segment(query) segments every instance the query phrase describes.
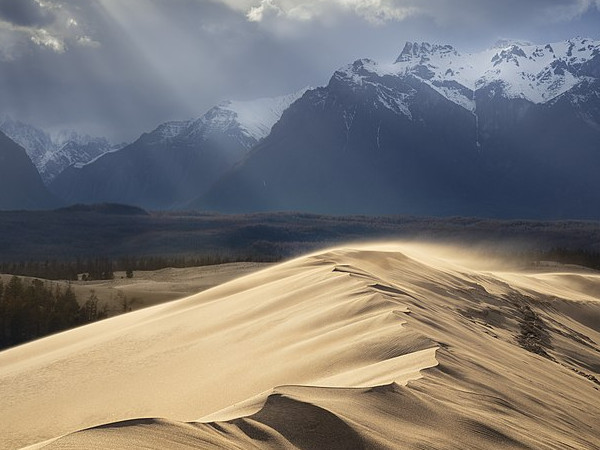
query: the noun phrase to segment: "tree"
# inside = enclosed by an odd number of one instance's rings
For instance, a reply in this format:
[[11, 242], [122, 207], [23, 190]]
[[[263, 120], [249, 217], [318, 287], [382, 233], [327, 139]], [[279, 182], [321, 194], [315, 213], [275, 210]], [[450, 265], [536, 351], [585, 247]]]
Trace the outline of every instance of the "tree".
[[124, 292], [119, 290], [117, 293], [117, 299], [124, 313], [132, 311], [132, 307], [136, 300], [135, 298], [132, 299], [128, 299]]
[[0, 279], [0, 347], [2, 347], [5, 341], [7, 333], [7, 310], [6, 305], [4, 299], [4, 284]]
[[107, 309], [106, 305], [100, 305], [99, 300], [94, 290], [90, 290], [90, 295], [88, 299], [80, 309], [79, 314], [80, 319], [81, 323], [90, 323], [107, 317]]
[[3, 296], [4, 310], [3, 320], [4, 324], [4, 335], [6, 340], [9, 344], [13, 342], [18, 342], [20, 331], [20, 326], [22, 321], [21, 304], [24, 289], [22, 280], [14, 275], [9, 281], [4, 290]]
[[52, 322], [51, 331], [57, 331], [66, 329], [77, 324], [79, 319], [79, 304], [70, 284], [69, 284], [64, 292], [60, 292], [59, 287], [57, 290], [54, 319]]

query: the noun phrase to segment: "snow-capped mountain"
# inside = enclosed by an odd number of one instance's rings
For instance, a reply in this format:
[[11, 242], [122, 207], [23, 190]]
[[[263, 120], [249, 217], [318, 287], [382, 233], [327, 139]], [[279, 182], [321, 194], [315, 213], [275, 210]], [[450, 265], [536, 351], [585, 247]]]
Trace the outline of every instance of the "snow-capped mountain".
[[9, 116], [3, 116], [0, 120], [0, 130], [3, 132], [15, 142], [25, 149], [33, 163], [40, 172], [43, 167], [43, 161], [47, 154], [55, 150], [55, 145], [48, 133], [33, 126], [13, 119]]
[[41, 129], [5, 116], [0, 121], [0, 130], [24, 148], [39, 172], [44, 183], [48, 184], [67, 167], [74, 164], [81, 165], [89, 162], [107, 152], [122, 148], [125, 144], [115, 145], [110, 143], [107, 139], [93, 137], [68, 130], [64, 130], [52, 135]]
[[212, 115], [211, 121], [211, 127], [219, 128], [228, 125], [232, 119], [237, 121], [239, 128], [244, 135], [256, 141], [266, 137], [270, 133], [273, 126], [281, 117], [283, 113], [288, 107], [302, 96], [310, 88], [306, 87], [294, 93], [273, 98], [262, 98], [250, 101], [226, 101], [214, 109], [219, 112]]
[[107, 153], [119, 150], [127, 144], [112, 144], [105, 138], [95, 138], [88, 136], [75, 135], [72, 139], [66, 141], [54, 151], [47, 153], [46, 157], [43, 161], [43, 178], [48, 184], [65, 169], [70, 166], [80, 167], [93, 161]]
[[540, 45], [507, 41], [478, 54], [463, 54], [449, 45], [407, 43], [394, 63], [382, 64], [363, 58], [336, 71], [326, 87], [310, 90], [290, 107], [268, 136], [256, 146], [249, 156], [200, 197], [192, 206], [225, 211], [247, 211], [285, 209], [332, 213], [387, 213], [555, 218], [600, 218], [600, 42], [579, 38], [559, 43]]
[[234, 136], [242, 147], [248, 149], [267, 136], [274, 124], [278, 121], [285, 110], [305, 93], [310, 88], [306, 87], [294, 93], [272, 98], [263, 98], [247, 101], [225, 101], [211, 109], [200, 118], [187, 121], [173, 121], [162, 124], [150, 134], [166, 142], [183, 141], [199, 143], [226, 135]]
[[[547, 103], [591, 77], [597, 77], [599, 68], [597, 56], [600, 55], [600, 42], [582, 38], [576, 38], [567, 41], [542, 45], [513, 41], [499, 41], [493, 48], [477, 53], [461, 53], [450, 45], [407, 42], [394, 64], [379, 64], [370, 60], [364, 60], [363, 70], [382, 76], [404, 77], [410, 74], [427, 84], [451, 101], [471, 111], [475, 111], [476, 103], [474, 92], [491, 85], [496, 85], [506, 98], [521, 98], [537, 104]], [[361, 75], [354, 70], [352, 64], [338, 72], [360, 82]]]
[[72, 165], [53, 181], [50, 187], [58, 196], [70, 202], [125, 202], [148, 208], [164, 209], [184, 205], [202, 193], [226, 171], [245, 157], [250, 149], [270, 133], [271, 129], [288, 107], [306, 92], [306, 88], [292, 94], [274, 98], [263, 98], [251, 101], [228, 101], [212, 108], [198, 119], [168, 122], [160, 125], [152, 132], [144, 134], [134, 143], [118, 151], [109, 151], [86, 164]]

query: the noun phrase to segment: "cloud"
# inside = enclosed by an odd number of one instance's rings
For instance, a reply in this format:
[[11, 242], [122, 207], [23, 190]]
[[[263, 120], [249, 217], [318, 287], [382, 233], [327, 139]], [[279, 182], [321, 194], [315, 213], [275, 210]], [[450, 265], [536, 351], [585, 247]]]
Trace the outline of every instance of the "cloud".
[[[351, 13], [372, 24], [379, 25], [391, 22], [398, 22], [415, 17], [427, 17], [439, 23], [453, 23], [458, 26], [475, 21], [526, 21], [530, 20], [550, 22], [568, 21], [579, 16], [593, 8], [600, 9], [600, 0], [529, 0], [525, 3], [521, 0], [433, 0], [426, 1], [415, 0], [262, 0], [258, 3], [248, 7], [246, 2], [245, 10], [248, 20], [254, 22], [267, 22], [274, 19], [284, 19], [302, 21], [316, 20], [328, 22], [335, 15]], [[232, 7], [230, 0], [221, 0]], [[240, 2], [236, 9], [242, 7]]]
[[101, 43], [95, 40], [88, 36], [84, 35], [77, 38], [76, 41], [77, 44], [83, 47], [97, 48], [101, 47]]
[[260, 22], [267, 17], [271, 16], [280, 16], [284, 12], [277, 6], [273, 3], [273, 0], [262, 0], [260, 5], [251, 8], [247, 13], [247, 17], [249, 21], [254, 22]]
[[66, 50], [66, 46], [64, 41], [58, 37], [54, 36], [44, 29], [40, 29], [35, 31], [34, 31], [31, 37], [31, 41], [39, 46], [46, 47], [52, 50], [57, 53], [62, 53]]
[[352, 13], [372, 23], [378, 24], [389, 21], [404, 19], [416, 11], [415, 7], [396, 0], [332, 0], [328, 1], [318, 0], [291, 1], [287, 0], [261, 0], [260, 4], [249, 8], [246, 14], [249, 21], [258, 22], [278, 17], [302, 21], [307, 21], [315, 19], [328, 21], [331, 16], [338, 13]]
[[2, 35], [0, 42], [0, 60], [13, 60], [34, 49], [42, 49], [58, 54], [66, 53], [71, 47], [97, 48], [101, 43], [91, 35], [85, 14], [91, 12], [94, 1], [90, 0], [69, 1], [61, 0], [0, 0], [0, 28]]
[[0, 19], [13, 25], [29, 27], [29, 26], [38, 27], [42, 27], [52, 23], [55, 19], [54, 14], [40, 2], [35, 0], [0, 0]]

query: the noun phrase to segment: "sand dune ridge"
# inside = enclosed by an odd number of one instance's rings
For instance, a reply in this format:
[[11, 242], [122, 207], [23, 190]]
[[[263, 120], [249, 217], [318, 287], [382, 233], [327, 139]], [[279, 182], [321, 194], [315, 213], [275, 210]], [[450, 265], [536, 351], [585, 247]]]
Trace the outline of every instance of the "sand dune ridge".
[[43, 448], [493, 448], [595, 448], [600, 440], [596, 424], [599, 419], [600, 333], [592, 320], [581, 319], [598, 313], [600, 304], [594, 295], [600, 283], [598, 275], [573, 269], [519, 268], [508, 263], [495, 266], [462, 249], [442, 248], [423, 244], [391, 243], [331, 249], [278, 265], [179, 301], [143, 310], [0, 353], [0, 412], [9, 419], [0, 426], [8, 449], [63, 436], [43, 444]]

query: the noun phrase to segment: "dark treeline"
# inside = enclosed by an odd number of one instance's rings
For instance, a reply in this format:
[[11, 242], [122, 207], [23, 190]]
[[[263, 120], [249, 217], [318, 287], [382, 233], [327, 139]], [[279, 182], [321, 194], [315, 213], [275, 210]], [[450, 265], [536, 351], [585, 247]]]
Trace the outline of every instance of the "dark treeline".
[[276, 262], [281, 260], [283, 256], [279, 251], [274, 250], [272, 251], [265, 251], [258, 253], [241, 252], [213, 253], [198, 255], [153, 256], [146, 256], [140, 257], [130, 256], [122, 257], [115, 261], [114, 265], [119, 271], [138, 270], [146, 271], [163, 269], [168, 267], [179, 268], [196, 267], [229, 263], [240, 262]]
[[99, 320], [107, 316], [107, 309], [105, 305], [100, 305], [94, 291], [82, 305], [69, 285], [65, 288], [35, 279], [28, 282], [14, 275], [6, 284], [0, 283], [0, 349], [17, 345], [47, 335]]
[[600, 252], [596, 252], [585, 250], [577, 250], [560, 248], [556, 248], [548, 251], [535, 253], [535, 259], [539, 261], [552, 261], [564, 264], [572, 264], [586, 267], [597, 270], [600, 270]]
[[84, 281], [113, 279], [115, 270], [126, 272], [128, 277], [133, 276], [133, 272], [139, 270], [144, 271], [157, 270], [169, 267], [180, 268], [203, 266], [235, 262], [275, 262], [282, 259], [281, 253], [274, 251], [257, 254], [210, 254], [191, 256], [127, 256], [113, 260], [106, 258], [77, 259], [73, 261], [62, 261], [56, 260], [38, 261], [0, 262], [0, 273], [54, 280], [69, 280], [73, 281], [80, 280]]
[[92, 280], [97, 280], [112, 279], [114, 270], [114, 262], [107, 258], [92, 258], [88, 259], [78, 259], [74, 261], [60, 261], [56, 260], [36, 261], [4, 262], [0, 264], [0, 273], [47, 279], [52, 280], [62, 280], [77, 281], [79, 275], [85, 275], [85, 279]]

